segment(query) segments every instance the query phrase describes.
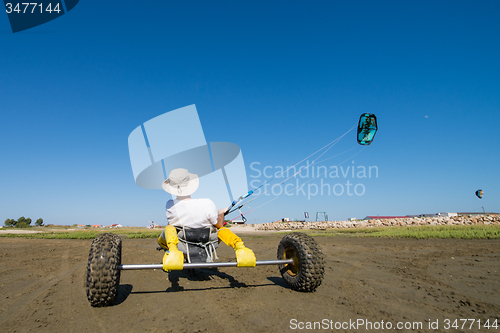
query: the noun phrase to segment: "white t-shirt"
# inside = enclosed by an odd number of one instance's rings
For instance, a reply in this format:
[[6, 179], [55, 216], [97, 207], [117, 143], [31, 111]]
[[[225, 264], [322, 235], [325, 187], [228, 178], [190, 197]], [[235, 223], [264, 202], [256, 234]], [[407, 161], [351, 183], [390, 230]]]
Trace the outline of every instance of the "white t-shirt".
[[208, 227], [217, 223], [217, 210], [215, 204], [209, 199], [190, 199], [186, 200], [168, 200], [166, 206], [166, 215], [169, 225], [172, 225], [176, 227], [180, 227], [184, 226], [192, 228], [197, 228]]

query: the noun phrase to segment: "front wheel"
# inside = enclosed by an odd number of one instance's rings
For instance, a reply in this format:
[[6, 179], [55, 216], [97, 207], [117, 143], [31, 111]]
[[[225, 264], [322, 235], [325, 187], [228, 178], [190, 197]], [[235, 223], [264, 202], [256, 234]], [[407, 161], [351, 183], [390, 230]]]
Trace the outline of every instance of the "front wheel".
[[277, 256], [278, 260], [289, 259], [294, 259], [294, 264], [279, 265], [280, 272], [283, 278], [293, 291], [312, 292], [321, 285], [324, 275], [324, 261], [323, 254], [320, 247], [313, 238], [303, 233], [298, 232], [289, 234], [283, 237], [278, 247]]
[[121, 247], [122, 243], [120, 237], [112, 233], [105, 233], [99, 235], [94, 239], [90, 249], [88, 261], [86, 280], [86, 289], [87, 297], [92, 306], [97, 307], [109, 306], [113, 304], [118, 293], [120, 276], [120, 271], [118, 267], [121, 263]]

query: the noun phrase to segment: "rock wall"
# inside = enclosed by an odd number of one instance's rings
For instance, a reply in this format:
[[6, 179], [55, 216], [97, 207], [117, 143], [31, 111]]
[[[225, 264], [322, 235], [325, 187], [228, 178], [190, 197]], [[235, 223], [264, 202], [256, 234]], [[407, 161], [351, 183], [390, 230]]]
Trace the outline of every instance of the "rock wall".
[[475, 217], [469, 216], [445, 217], [440, 216], [432, 217], [425, 217], [421, 218], [417, 217], [407, 218], [385, 219], [366, 220], [356, 221], [334, 221], [312, 222], [278, 222], [259, 224], [253, 226], [258, 230], [289, 230], [312, 229], [356, 228], [371, 227], [398, 226], [431, 225], [471, 225], [482, 224], [486, 225], [493, 224], [500, 225], [500, 215], [487, 215]]

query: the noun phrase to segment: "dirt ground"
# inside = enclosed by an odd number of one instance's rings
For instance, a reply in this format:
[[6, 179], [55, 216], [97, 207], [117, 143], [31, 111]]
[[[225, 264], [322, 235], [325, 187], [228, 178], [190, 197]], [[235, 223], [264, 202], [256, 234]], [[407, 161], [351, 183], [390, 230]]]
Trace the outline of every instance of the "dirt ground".
[[[478, 332], [477, 320], [469, 330], [470, 320], [465, 327], [446, 329], [446, 320], [465, 319], [500, 321], [500, 240], [418, 240], [335, 237], [315, 237], [325, 254], [326, 267], [324, 283], [313, 293], [302, 293], [291, 291], [283, 281], [276, 266], [262, 266], [255, 268], [221, 268], [217, 270], [201, 270], [194, 277], [186, 272], [140, 271], [122, 271], [120, 291], [115, 305], [107, 308], [92, 308], [86, 298], [84, 279], [91, 240], [33, 240], [18, 238], [0, 238], [0, 332], [277, 332], [314, 331], [314, 322], [319, 322], [316, 331], [333, 332], [390, 332]], [[123, 239], [122, 264], [161, 263], [162, 253], [156, 251], [155, 240], [143, 240]], [[258, 260], [275, 259], [277, 247], [283, 234], [241, 234], [246, 245], [254, 250]], [[234, 260], [234, 251], [222, 245], [218, 252], [222, 261]], [[423, 323], [410, 329], [395, 329], [398, 322], [405, 324]], [[373, 326], [351, 326], [359, 320], [369, 321]], [[390, 322], [393, 329], [375, 329], [383, 320], [385, 326]], [[437, 329], [428, 328], [430, 324], [437, 324]], [[488, 330], [500, 332], [500, 328]]]

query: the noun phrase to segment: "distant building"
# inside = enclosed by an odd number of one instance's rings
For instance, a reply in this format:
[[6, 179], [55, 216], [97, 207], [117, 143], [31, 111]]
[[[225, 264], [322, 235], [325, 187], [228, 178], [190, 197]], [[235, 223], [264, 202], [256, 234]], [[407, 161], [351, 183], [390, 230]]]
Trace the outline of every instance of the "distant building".
[[366, 220], [384, 219], [390, 219], [403, 218], [407, 218], [410, 216], [367, 216], [363, 219]]
[[458, 216], [458, 213], [442, 212], [435, 214], [439, 216], [450, 217], [454, 217]]

